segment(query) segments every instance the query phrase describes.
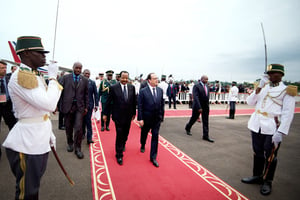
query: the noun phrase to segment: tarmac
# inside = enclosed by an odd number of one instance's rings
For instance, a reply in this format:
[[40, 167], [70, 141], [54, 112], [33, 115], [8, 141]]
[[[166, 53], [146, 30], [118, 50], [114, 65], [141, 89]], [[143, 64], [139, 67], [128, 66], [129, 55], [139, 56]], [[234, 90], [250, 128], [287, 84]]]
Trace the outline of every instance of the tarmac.
[[[209, 135], [216, 141], [212, 143], [202, 140], [202, 123], [196, 122], [191, 130], [192, 136], [188, 136], [185, 132], [184, 128], [189, 119], [188, 117], [165, 118], [160, 130], [160, 135], [166, 139], [186, 154], [244, 195], [249, 199], [260, 200], [270, 199], [275, 200], [289, 199], [290, 200], [299, 199], [298, 194], [300, 183], [300, 114], [295, 114], [288, 136], [284, 136], [278, 155], [278, 163], [273, 185], [272, 193], [268, 196], [262, 196], [259, 191], [260, 185], [249, 185], [241, 182], [241, 178], [252, 175], [253, 157], [250, 132], [247, 128], [247, 123], [249, 119], [250, 115], [237, 115], [233, 121], [225, 118], [226, 115], [224, 110], [224, 116], [210, 116], [209, 121]], [[81, 160], [77, 159], [74, 153], [70, 153], [66, 151], [66, 139], [65, 132], [58, 129], [57, 114], [51, 117], [54, 131], [57, 138], [57, 152], [65, 168], [69, 175], [75, 183], [74, 187], [70, 185], [59, 167], [52, 153], [50, 151], [47, 169], [42, 179], [39, 194], [41, 200], [59, 200], [63, 199], [82, 200], [92, 200], [91, 175], [89, 153], [89, 147], [83, 139], [82, 148], [85, 157]], [[6, 155], [5, 150], [2, 146], [2, 157], [0, 161], [0, 200], [5, 200], [14, 199], [15, 187], [15, 178], [10, 170]], [[0, 143], [2, 144], [9, 130], [2, 120], [1, 124]], [[225, 109], [225, 105], [216, 105], [214, 104], [210, 106], [211, 109]], [[252, 108], [244, 104], [238, 104], [236, 109], [243, 109]], [[188, 109], [188, 105], [187, 104], [177, 105], [177, 109]], [[159, 151], [158, 153], [158, 162], [159, 160]]]

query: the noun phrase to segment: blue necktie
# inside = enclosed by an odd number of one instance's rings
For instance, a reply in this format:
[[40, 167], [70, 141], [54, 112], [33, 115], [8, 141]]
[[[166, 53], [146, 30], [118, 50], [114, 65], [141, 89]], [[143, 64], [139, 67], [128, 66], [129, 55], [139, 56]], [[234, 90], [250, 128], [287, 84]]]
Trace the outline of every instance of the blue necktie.
[[124, 87], [123, 92], [125, 101], [129, 100], [128, 99], [126, 88], [125, 84]]
[[154, 100], [156, 103], [156, 97], [157, 99], [155, 88], [153, 88], [153, 94]]

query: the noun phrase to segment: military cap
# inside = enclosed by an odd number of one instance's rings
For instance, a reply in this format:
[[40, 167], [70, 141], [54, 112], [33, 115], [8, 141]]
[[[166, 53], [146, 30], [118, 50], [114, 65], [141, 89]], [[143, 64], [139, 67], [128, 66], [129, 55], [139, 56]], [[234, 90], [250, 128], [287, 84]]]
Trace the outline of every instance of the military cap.
[[104, 74], [105, 73], [101, 72], [100, 71], [99, 76], [103, 76]]
[[109, 75], [113, 75], [114, 73], [114, 71], [113, 70], [110, 70], [106, 71], [106, 74]]
[[271, 64], [267, 66], [267, 73], [274, 72], [279, 72], [283, 74], [284, 76], [284, 66], [280, 64]]
[[231, 81], [233, 82], [231, 83], [236, 85], [238, 83], [235, 81]]
[[41, 38], [36, 36], [22, 36], [17, 39], [16, 49], [16, 53], [18, 54], [22, 52], [27, 50], [43, 52], [44, 53], [49, 53], [49, 51], [45, 51], [43, 45], [41, 41]]
[[162, 75], [161, 78], [166, 78], [166, 75]]

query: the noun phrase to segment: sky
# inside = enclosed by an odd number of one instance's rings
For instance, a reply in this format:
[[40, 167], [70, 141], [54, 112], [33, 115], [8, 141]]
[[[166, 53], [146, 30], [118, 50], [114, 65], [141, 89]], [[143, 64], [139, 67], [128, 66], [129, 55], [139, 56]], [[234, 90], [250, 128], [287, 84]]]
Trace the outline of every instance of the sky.
[[[263, 24], [266, 40], [268, 64], [279, 63], [285, 66], [285, 75], [283, 79], [287, 81], [300, 81], [300, 0], [225, 0], [116, 0], [60, 0], [57, 14], [57, 0], [11, 0], [7, 1], [1, 0], [0, 25], [0, 59], [13, 60], [7, 41], [16, 41], [19, 36], [32, 35], [41, 37], [45, 49], [51, 51], [47, 56], [47, 61], [54, 59], [62, 66], [72, 68], [73, 64], [78, 61], [83, 64], [83, 69], [91, 69], [93, 79], [100, 72], [111, 70], [118, 72], [125, 70], [129, 72], [131, 79], [142, 74], [144, 79], [149, 72], [154, 72], [159, 76], [172, 74], [175, 80], [197, 80], [203, 75], [207, 75], [210, 81], [218, 80], [223, 81], [253, 82], [265, 72], [265, 54], [264, 41], [261, 24]], [[56, 15], [57, 19], [56, 35], [55, 33]]]

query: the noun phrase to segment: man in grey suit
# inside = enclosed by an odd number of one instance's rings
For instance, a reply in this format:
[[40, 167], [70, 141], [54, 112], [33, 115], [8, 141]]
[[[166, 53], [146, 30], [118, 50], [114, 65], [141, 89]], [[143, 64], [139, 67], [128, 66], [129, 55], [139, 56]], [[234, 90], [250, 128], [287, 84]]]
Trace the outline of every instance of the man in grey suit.
[[136, 112], [136, 96], [135, 87], [128, 83], [129, 77], [129, 73], [126, 71], [121, 71], [120, 74], [120, 82], [119, 82], [111, 86], [110, 85], [108, 97], [103, 111], [103, 119], [105, 123], [107, 120], [107, 116], [112, 112], [112, 119], [115, 123], [116, 131], [116, 141], [115, 145], [116, 155], [117, 161], [119, 165], [123, 165], [123, 151], [125, 151], [125, 147], [131, 125], [131, 121], [135, 118]]
[[[78, 158], [81, 159], [85, 156], [81, 153], [82, 131], [83, 116], [87, 114], [89, 104], [88, 93], [88, 79], [81, 75], [82, 68], [82, 64], [79, 62], [75, 62], [73, 66], [73, 72], [70, 74], [64, 75], [60, 81], [60, 84], [64, 87], [61, 97], [61, 110], [65, 115], [65, 122], [67, 141], [68, 144], [67, 149], [68, 152], [73, 152], [75, 146], [75, 153]], [[73, 137], [73, 128], [74, 130], [74, 140]]]
[[151, 141], [150, 160], [155, 167], [160, 167], [156, 159], [157, 158], [158, 144], [159, 133], [160, 125], [164, 118], [164, 104], [163, 91], [161, 88], [157, 87], [158, 83], [158, 78], [156, 74], [150, 73], [147, 78], [147, 86], [140, 90], [138, 101], [138, 120], [141, 127], [141, 135], [140, 139], [141, 147], [140, 151], [143, 153], [145, 152], [145, 146], [148, 133], [151, 128], [152, 137]]
[[195, 84], [193, 88], [193, 97], [194, 99], [192, 109], [192, 115], [189, 121], [186, 125], [185, 128], [187, 135], [192, 135], [190, 131], [192, 126], [196, 122], [200, 115], [201, 113], [203, 125], [203, 135], [202, 139], [212, 143], [215, 141], [209, 137], [209, 89], [207, 85], [208, 81], [208, 77], [205, 75], [203, 75], [199, 84]]

